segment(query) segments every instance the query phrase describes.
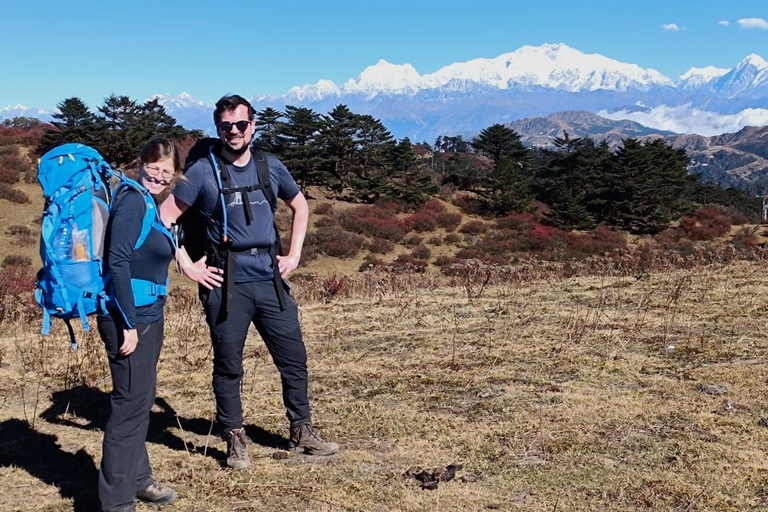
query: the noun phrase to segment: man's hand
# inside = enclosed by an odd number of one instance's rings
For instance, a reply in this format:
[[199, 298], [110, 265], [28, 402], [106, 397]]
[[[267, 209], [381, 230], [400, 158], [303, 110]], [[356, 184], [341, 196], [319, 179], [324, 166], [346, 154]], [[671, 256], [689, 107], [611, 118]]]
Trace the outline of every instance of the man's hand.
[[206, 265], [206, 256], [204, 256], [196, 262], [186, 265], [181, 265], [181, 269], [185, 276], [203, 286], [210, 291], [215, 287], [220, 287], [223, 282], [223, 270], [216, 267]]
[[282, 256], [278, 255], [276, 257], [278, 261], [278, 266], [281, 276], [285, 277], [293, 270], [298, 266], [300, 261], [300, 257], [294, 256], [290, 255]]
[[138, 343], [138, 335], [136, 329], [131, 329], [129, 330], [123, 330], [124, 339], [123, 343], [118, 352], [121, 356], [128, 356], [134, 352]]

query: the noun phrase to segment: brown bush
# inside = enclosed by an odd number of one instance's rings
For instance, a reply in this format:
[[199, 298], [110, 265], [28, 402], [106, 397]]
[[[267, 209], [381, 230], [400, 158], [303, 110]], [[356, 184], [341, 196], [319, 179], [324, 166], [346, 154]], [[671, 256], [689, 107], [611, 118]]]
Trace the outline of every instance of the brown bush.
[[414, 247], [422, 243], [423, 241], [423, 237], [418, 235], [412, 235], [410, 236], [405, 238], [402, 242], [402, 244], [408, 247]]
[[333, 213], [333, 204], [328, 202], [322, 202], [324, 203], [319, 203], [315, 205], [312, 212], [317, 215], [329, 215]]
[[443, 239], [446, 244], [452, 245], [456, 244], [462, 240], [462, 238], [459, 234], [453, 233], [449, 233], [444, 236]]
[[431, 255], [431, 250], [427, 247], [423, 245], [417, 245], [411, 252], [412, 258], [420, 260], [427, 260]]
[[455, 230], [461, 223], [463, 216], [459, 213], [443, 212], [442, 213], [438, 213], [435, 217], [438, 226], [444, 228], [445, 230], [450, 232]]
[[0, 182], [0, 199], [4, 199], [18, 204], [30, 203], [31, 202], [28, 196], [23, 192], [19, 190], [15, 189], [9, 184]]
[[483, 234], [487, 229], [487, 225], [484, 221], [475, 220], [466, 223], [459, 228], [459, 232], [470, 235]]
[[29, 267], [32, 265], [32, 261], [30, 257], [25, 256], [16, 254], [12, 254], [5, 257], [0, 265], [1, 267], [16, 266], [25, 267]]
[[394, 250], [395, 245], [392, 241], [381, 238], [375, 238], [366, 244], [366, 247], [370, 252], [378, 254], [386, 254]]

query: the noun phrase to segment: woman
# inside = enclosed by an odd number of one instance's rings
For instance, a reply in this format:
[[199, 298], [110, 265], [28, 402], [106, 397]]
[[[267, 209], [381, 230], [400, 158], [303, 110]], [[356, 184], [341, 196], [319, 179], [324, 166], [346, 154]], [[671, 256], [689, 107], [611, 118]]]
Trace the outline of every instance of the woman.
[[[176, 498], [176, 492], [171, 488], [158, 483], [153, 478], [145, 445], [150, 413], [156, 394], [156, 368], [163, 340], [165, 288], [159, 288], [161, 292], [150, 296], [135, 290], [137, 284], [148, 282], [163, 285], [167, 284], [168, 266], [175, 253], [171, 237], [159, 220], [154, 203], [149, 204], [140, 188], [125, 186], [117, 190], [111, 206], [105, 241], [105, 267], [111, 280], [111, 289], [108, 315], [98, 316], [98, 329], [107, 350], [113, 385], [110, 401], [110, 414], [104, 433], [102, 462], [99, 473], [98, 493], [103, 511], [135, 511], [135, 498], [158, 505], [170, 503]], [[180, 164], [179, 150], [171, 140], [154, 138], [144, 146], [140, 153], [138, 181], [154, 198], [168, 187]], [[142, 236], [145, 215], [154, 216], [154, 225], [137, 249], [137, 243]], [[156, 288], [143, 286], [143, 290]]]

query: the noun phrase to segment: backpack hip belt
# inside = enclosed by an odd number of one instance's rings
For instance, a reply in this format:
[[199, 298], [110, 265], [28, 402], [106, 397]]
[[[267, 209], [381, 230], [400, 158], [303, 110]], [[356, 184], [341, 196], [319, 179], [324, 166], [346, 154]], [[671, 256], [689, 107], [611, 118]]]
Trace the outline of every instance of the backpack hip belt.
[[287, 302], [277, 259], [278, 244], [275, 243], [270, 246], [264, 247], [256, 247], [236, 251], [226, 247], [218, 246], [215, 251], [218, 260], [226, 262], [225, 275], [225, 289], [222, 298], [225, 302], [226, 312], [232, 311], [234, 286], [237, 265], [236, 260], [236, 256], [242, 254], [269, 254], [272, 260], [273, 274], [273, 278], [281, 310], [285, 310], [287, 306]]

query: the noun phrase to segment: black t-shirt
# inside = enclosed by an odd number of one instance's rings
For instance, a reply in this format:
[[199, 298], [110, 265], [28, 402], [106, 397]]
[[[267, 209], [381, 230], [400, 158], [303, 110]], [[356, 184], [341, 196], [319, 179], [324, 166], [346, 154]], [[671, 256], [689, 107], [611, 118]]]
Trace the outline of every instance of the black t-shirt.
[[[247, 224], [244, 207], [244, 195], [238, 192], [225, 197], [227, 212], [227, 238], [232, 241], [232, 249], [236, 251], [259, 247], [268, 247], [276, 241], [272, 208], [267, 198], [261, 188], [247, 193], [248, 207], [251, 214], [251, 225]], [[219, 189], [210, 159], [202, 158], [191, 164], [173, 190], [173, 195], [183, 203], [197, 209], [208, 219], [214, 216], [219, 200]], [[270, 254], [246, 254], [237, 254], [235, 282], [261, 281], [274, 278]], [[286, 168], [274, 155], [266, 155], [272, 187], [277, 198], [287, 201], [299, 194], [299, 188]], [[252, 157], [244, 167], [227, 164], [230, 181], [228, 188], [259, 184], [256, 160]], [[222, 243], [222, 215], [217, 213], [216, 222], [209, 223], [208, 238], [214, 244]]]

